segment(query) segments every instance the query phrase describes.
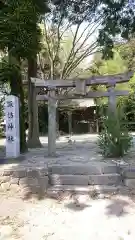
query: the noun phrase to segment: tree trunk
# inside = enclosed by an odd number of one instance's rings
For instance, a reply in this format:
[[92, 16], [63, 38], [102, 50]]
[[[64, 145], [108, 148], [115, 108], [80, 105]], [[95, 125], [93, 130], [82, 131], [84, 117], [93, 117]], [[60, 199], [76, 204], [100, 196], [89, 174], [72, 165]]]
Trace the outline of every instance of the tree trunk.
[[26, 152], [27, 150], [26, 136], [25, 121], [25, 107], [24, 94], [22, 80], [20, 77], [20, 148], [21, 152]]
[[58, 139], [60, 135], [59, 130], [59, 110], [57, 105], [56, 114], [56, 127], [57, 137]]
[[71, 137], [72, 133], [72, 112], [70, 110], [68, 113], [68, 122], [69, 134]]
[[31, 82], [31, 77], [36, 77], [37, 75], [37, 62], [36, 55], [34, 60], [34, 58], [28, 59], [28, 103], [29, 119], [29, 123], [28, 140], [28, 147], [31, 148], [38, 148], [42, 146], [40, 141], [39, 138], [39, 131], [38, 114], [38, 104], [36, 100], [36, 89], [32, 83]]

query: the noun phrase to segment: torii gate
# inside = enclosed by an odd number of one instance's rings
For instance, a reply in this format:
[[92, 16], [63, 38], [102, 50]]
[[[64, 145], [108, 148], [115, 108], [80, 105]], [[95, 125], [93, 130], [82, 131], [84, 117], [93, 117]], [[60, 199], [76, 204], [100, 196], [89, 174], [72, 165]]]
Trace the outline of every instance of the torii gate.
[[[98, 76], [93, 76], [89, 78], [85, 79], [81, 79], [59, 80], [46, 80], [35, 78], [31, 78], [32, 83], [37, 87], [40, 88], [44, 88], [48, 90], [48, 94], [44, 95], [38, 95], [36, 96], [36, 100], [40, 101], [41, 100], [47, 100], [48, 102], [48, 155], [51, 156], [55, 156], [56, 154], [56, 116], [57, 100], [75, 99], [86, 98], [91, 98], [108, 97], [109, 108], [115, 111], [116, 107], [116, 96], [124, 96], [129, 94], [129, 91], [121, 90], [119, 91], [115, 90], [115, 87], [116, 83], [121, 83], [128, 82], [133, 75], [132, 71], [127, 73], [114, 75]], [[55, 90], [61, 88], [75, 88], [76, 90], [74, 95], [57, 95]], [[93, 85], [106, 85], [107, 89], [107, 91], [87, 91], [86, 87], [88, 86], [92, 86]]]

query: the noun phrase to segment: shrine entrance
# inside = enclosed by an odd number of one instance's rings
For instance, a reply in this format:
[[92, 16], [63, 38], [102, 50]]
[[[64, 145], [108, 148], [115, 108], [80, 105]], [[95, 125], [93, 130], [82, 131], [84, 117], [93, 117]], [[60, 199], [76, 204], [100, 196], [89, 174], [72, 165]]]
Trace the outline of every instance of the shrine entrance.
[[[115, 112], [116, 108], [116, 97], [119, 96], [124, 96], [129, 94], [129, 92], [125, 90], [116, 90], [116, 84], [124, 83], [129, 81], [133, 74], [130, 72], [128, 73], [115, 75], [97, 76], [92, 77], [85, 79], [81, 79], [59, 80], [46, 80], [35, 78], [31, 78], [32, 84], [38, 89], [39, 89], [38, 93], [36, 96], [36, 100], [39, 101], [48, 101], [48, 155], [51, 156], [56, 156], [56, 135], [57, 137], [56, 130], [57, 129], [56, 122], [56, 110], [58, 105], [60, 101], [63, 101], [69, 99], [86, 99], [90, 98], [92, 99], [96, 98], [107, 97], [108, 99], [108, 108], [113, 111]], [[89, 90], [90, 85], [91, 86], [96, 86], [99, 85], [105, 85], [106, 87], [106, 91], [95, 91]]]

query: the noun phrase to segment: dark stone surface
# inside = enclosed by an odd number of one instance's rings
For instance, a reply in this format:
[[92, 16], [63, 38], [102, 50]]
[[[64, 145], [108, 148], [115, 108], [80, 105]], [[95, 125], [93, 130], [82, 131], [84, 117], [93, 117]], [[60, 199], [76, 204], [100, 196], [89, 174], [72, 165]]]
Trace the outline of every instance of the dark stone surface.
[[111, 164], [104, 164], [100, 163], [102, 164], [98, 164], [92, 165], [93, 164], [79, 165], [62, 165], [63, 166], [54, 165], [50, 167], [49, 168], [49, 172], [53, 174], [58, 174], [62, 175], [66, 174], [75, 175], [94, 175], [114, 173], [118, 173], [119, 171], [119, 170], [118, 166]]
[[24, 155], [22, 155], [17, 158], [7, 158], [3, 156], [2, 158], [0, 155], [0, 165], [4, 164], [8, 164], [19, 163], [27, 159], [26, 158]]

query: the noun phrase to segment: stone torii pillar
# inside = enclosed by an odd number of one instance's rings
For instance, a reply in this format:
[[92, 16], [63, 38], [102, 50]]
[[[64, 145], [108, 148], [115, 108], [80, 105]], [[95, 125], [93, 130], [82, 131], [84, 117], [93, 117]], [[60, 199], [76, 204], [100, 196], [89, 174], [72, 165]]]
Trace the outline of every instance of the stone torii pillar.
[[52, 156], [56, 156], [56, 129], [57, 131], [56, 126], [56, 115], [57, 101], [55, 97], [55, 89], [51, 89], [49, 90], [48, 107], [48, 155], [54, 157]]
[[115, 84], [111, 84], [107, 86], [108, 94], [109, 92], [108, 103], [108, 107], [109, 111], [114, 113], [115, 115], [116, 111], [116, 99], [115, 88]]

